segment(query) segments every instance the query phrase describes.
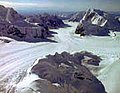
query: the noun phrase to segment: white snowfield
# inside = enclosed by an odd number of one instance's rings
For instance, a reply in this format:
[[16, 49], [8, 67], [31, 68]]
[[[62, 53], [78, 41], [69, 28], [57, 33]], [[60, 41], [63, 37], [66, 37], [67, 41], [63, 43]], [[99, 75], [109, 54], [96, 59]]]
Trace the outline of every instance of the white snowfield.
[[[52, 39], [57, 41], [58, 43], [45, 42], [35, 43], [30, 43], [13, 41], [10, 43], [5, 43], [7, 44], [1, 43], [0, 44], [0, 82], [9, 78], [7, 85], [4, 86], [9, 89], [11, 84], [15, 85], [19, 82], [17, 80], [19, 79], [22, 71], [26, 71], [27, 69], [31, 67], [36, 59], [45, 57], [45, 55], [52, 54], [53, 54], [56, 52], [60, 53], [64, 51], [70, 52], [71, 53], [83, 51], [88, 51], [100, 56], [103, 60], [98, 68], [98, 73], [97, 71], [98, 76], [97, 76], [100, 81], [104, 84], [105, 88], [108, 93], [120, 93], [120, 87], [119, 89], [120, 83], [120, 59], [120, 33], [116, 33], [116, 37], [115, 38], [107, 37], [109, 36], [99, 37], [95, 36], [87, 37], [80, 38], [79, 36], [74, 34], [74, 32], [78, 24], [79, 23], [73, 22], [65, 22], [68, 24], [72, 26], [73, 27], [62, 28], [54, 30], [51, 30], [57, 32]], [[39, 78], [36, 75], [35, 77], [29, 76], [31, 78], [27, 84], [29, 84], [34, 80]], [[30, 72], [30, 69], [27, 71]], [[19, 87], [23, 87], [21, 86], [19, 85]], [[36, 60], [35, 65], [37, 62]], [[21, 85], [23, 84], [21, 83], [20, 83]]]

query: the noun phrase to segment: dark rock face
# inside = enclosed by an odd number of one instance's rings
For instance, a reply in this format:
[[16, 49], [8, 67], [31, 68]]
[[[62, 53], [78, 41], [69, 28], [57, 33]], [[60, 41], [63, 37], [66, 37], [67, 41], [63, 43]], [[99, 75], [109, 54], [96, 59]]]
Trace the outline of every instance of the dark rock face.
[[116, 31], [120, 31], [120, 23], [116, 17], [115, 15], [111, 14], [108, 13], [100, 10], [94, 9], [88, 9], [90, 10], [86, 11], [85, 15], [83, 17], [80, 21], [79, 25], [77, 27], [75, 32], [76, 34], [80, 34], [81, 36], [84, 35], [92, 35], [101, 36], [105, 36], [109, 35], [109, 32], [112, 31], [112, 32]]
[[37, 15], [28, 17], [26, 20], [31, 23], [38, 23], [39, 26], [43, 26], [50, 29], [56, 29], [61, 27], [65, 27], [68, 25], [65, 25], [61, 19], [60, 19], [55, 15], [51, 15], [44, 13], [46, 14]]
[[7, 8], [1, 5], [0, 6], [0, 36], [6, 36], [19, 41], [33, 42], [46, 41], [52, 41], [47, 39], [48, 36], [52, 36], [51, 33], [50, 33], [48, 28], [43, 25], [39, 25], [33, 24], [26, 22], [23, 16], [19, 14], [12, 8]]
[[89, 24], [85, 23], [87, 24], [81, 23], [80, 22], [76, 29], [75, 33], [78, 34], [80, 34], [80, 36], [90, 35], [103, 36], [108, 36], [109, 34], [109, 29], [99, 26], [93, 24]]
[[[85, 62], [85, 60], [87, 64], [95, 65], [99, 65], [100, 60], [102, 60], [99, 57], [88, 52], [83, 52], [72, 54], [66, 53], [68, 52], [64, 52], [60, 54], [56, 53], [55, 55], [49, 55], [45, 57], [47, 58], [41, 59], [40, 58], [39, 63], [32, 67], [31, 72], [32, 73], [36, 74], [41, 78], [45, 80], [38, 80], [34, 81], [35, 86], [37, 86], [38, 91], [42, 93], [106, 93], [104, 87], [100, 81], [94, 76], [91, 73], [86, 67], [81, 64]], [[52, 85], [56, 83], [60, 85], [58, 86]], [[91, 59], [86, 59], [85, 57], [89, 57]], [[24, 93], [26, 92], [21, 92]]]
[[5, 43], [10, 43], [11, 41], [12, 40], [2, 39], [0, 37], [0, 41], [4, 42]]
[[1, 36], [5, 36], [11, 38], [12, 38], [19, 41], [33, 42], [37, 42], [45, 40], [51, 33], [50, 33], [43, 27], [20, 27], [12, 25], [8, 25], [7, 28], [3, 28], [0, 33]]

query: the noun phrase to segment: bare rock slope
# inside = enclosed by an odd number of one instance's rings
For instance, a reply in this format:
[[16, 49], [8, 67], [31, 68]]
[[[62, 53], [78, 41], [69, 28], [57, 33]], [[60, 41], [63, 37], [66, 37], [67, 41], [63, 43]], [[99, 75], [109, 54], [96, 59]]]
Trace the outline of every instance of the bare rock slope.
[[47, 58], [41, 59], [38, 62], [38, 63], [31, 68], [31, 72], [28, 74], [33, 74], [38, 75], [40, 79], [38, 79], [32, 82], [29, 87], [28, 87], [21, 89], [20, 88], [21, 92], [19, 93], [28, 93], [28, 91], [31, 93], [31, 91], [34, 92], [36, 91], [42, 93], [106, 93], [104, 87], [100, 81], [94, 76], [91, 73], [86, 67], [82, 65], [85, 62], [83, 61], [85, 56], [89, 57], [92, 60], [86, 60], [87, 64], [95, 65], [97, 64], [98, 66], [101, 59], [99, 57], [88, 52], [83, 52], [72, 54], [66, 53], [68, 52], [64, 52], [60, 54], [56, 53], [55, 55], [49, 55], [45, 57]]

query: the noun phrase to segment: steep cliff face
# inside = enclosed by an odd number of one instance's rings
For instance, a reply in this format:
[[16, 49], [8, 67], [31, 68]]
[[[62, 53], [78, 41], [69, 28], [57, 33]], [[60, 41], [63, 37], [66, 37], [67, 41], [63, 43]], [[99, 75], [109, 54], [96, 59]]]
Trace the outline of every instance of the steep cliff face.
[[42, 41], [42, 39], [47, 39], [48, 36], [50, 36], [49, 29], [47, 28], [43, 25], [39, 25], [33, 24], [26, 22], [23, 16], [19, 14], [12, 8], [7, 8], [1, 5], [0, 6], [0, 36], [6, 36], [14, 39], [20, 41], [35, 42]]
[[105, 36], [109, 34], [109, 30], [116, 31], [120, 31], [120, 21], [119, 23], [118, 19], [116, 19], [115, 15], [109, 14], [106, 12], [96, 9], [88, 9], [83, 17], [80, 21], [79, 25], [78, 25], [76, 30], [75, 33], [78, 34], [84, 33], [86, 35], [94, 35], [101, 36]]

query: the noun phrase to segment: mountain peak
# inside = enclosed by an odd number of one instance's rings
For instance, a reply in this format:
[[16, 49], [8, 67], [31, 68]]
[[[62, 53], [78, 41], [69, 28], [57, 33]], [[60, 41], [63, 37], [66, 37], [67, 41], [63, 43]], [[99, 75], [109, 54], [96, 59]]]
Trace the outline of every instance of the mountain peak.
[[104, 11], [100, 9], [88, 9], [89, 12], [93, 12], [99, 14], [100, 16], [104, 16], [107, 12]]
[[0, 8], [6, 8], [2, 5], [0, 5]]
[[81, 19], [79, 24], [77, 28], [75, 33], [80, 34], [82, 33], [84, 36], [84, 34], [91, 35], [89, 34], [94, 35], [100, 35], [98, 36], [103, 35], [101, 36], [105, 35], [108, 35], [109, 31], [110, 30], [115, 31], [119, 31], [120, 27], [119, 18], [115, 18], [115, 15], [110, 14], [99, 9], [88, 9], [85, 13], [82, 19]]
[[88, 9], [85, 13], [85, 14], [80, 22], [83, 23], [81, 22], [85, 21], [89, 23], [97, 25], [102, 27], [103, 26], [105, 25], [107, 21], [107, 16], [106, 18], [107, 13], [101, 10], [97, 9]]

